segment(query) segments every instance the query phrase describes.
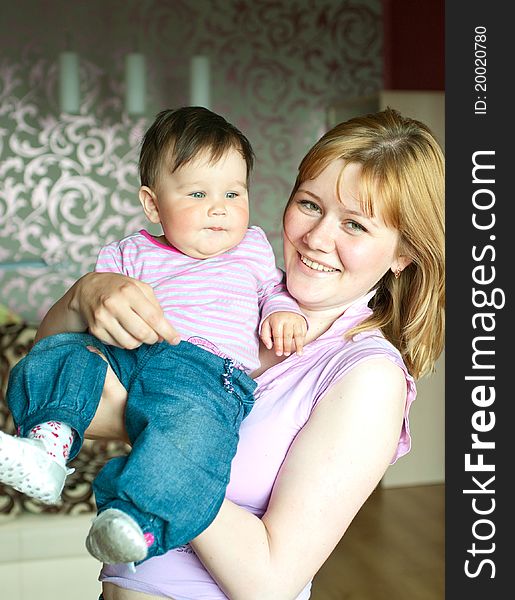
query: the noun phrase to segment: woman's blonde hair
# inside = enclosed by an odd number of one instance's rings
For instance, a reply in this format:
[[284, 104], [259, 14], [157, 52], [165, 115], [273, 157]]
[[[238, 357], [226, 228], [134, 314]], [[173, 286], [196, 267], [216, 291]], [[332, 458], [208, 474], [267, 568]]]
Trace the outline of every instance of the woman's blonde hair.
[[388, 108], [377, 113], [351, 119], [338, 125], [324, 135], [307, 154], [300, 164], [298, 176], [290, 198], [290, 202], [302, 182], [315, 178], [334, 160], [342, 159], [347, 163], [359, 163], [361, 167], [361, 199], [363, 210], [372, 217], [378, 207], [387, 224], [399, 231], [399, 254], [409, 257], [412, 261], [397, 278], [389, 270], [375, 286], [377, 292], [369, 304], [373, 311], [372, 315], [350, 331], [348, 335], [380, 327], [388, 340], [398, 348], [411, 374], [417, 378], [433, 371], [435, 361], [442, 352], [444, 343], [445, 266], [444, 215], [444, 157], [440, 146], [427, 126], [416, 120], [404, 117], [396, 110]]

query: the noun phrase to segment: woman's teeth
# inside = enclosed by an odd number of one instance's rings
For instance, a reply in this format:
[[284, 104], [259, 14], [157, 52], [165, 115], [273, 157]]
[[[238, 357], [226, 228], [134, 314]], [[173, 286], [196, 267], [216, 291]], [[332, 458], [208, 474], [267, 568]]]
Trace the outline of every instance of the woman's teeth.
[[327, 267], [309, 259], [301, 255], [300, 258], [301, 262], [310, 268], [317, 271], [328, 272], [334, 272], [338, 270], [336, 269]]

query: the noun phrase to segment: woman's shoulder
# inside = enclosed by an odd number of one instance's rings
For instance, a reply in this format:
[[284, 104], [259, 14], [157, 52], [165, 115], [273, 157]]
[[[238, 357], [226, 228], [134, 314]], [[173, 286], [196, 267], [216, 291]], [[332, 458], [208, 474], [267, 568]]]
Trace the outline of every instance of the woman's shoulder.
[[357, 397], [369, 404], [375, 401], [383, 402], [388, 394], [395, 411], [395, 398], [404, 403], [403, 421], [396, 451], [392, 459], [392, 464], [399, 458], [408, 453], [411, 447], [411, 440], [409, 424], [409, 415], [411, 406], [416, 397], [416, 382], [409, 372], [398, 349], [379, 332], [374, 330], [357, 334], [352, 340], [348, 340], [341, 352], [335, 352], [333, 359], [328, 362], [333, 363], [327, 371], [327, 376], [321, 382], [313, 408], [326, 396], [338, 388], [338, 393], [342, 394], [351, 389], [358, 392]]
[[[379, 329], [374, 329], [360, 332], [352, 336], [345, 335], [349, 328], [345, 327], [328, 332], [329, 335], [322, 336], [314, 342], [313, 348], [318, 355], [317, 359], [333, 365], [336, 371], [346, 371], [365, 360], [383, 358], [392, 361], [408, 373], [400, 352], [382, 333]], [[351, 321], [350, 326], [354, 325]]]
[[269, 369], [257, 378], [258, 384], [257, 396], [260, 402], [283, 405], [283, 411], [294, 413], [294, 420], [299, 423], [305, 423], [321, 400], [337, 387], [352, 379], [353, 386], [359, 385], [359, 381], [374, 378], [379, 392], [392, 381], [405, 381], [406, 396], [405, 409], [405, 420], [395, 459], [409, 451], [410, 445], [408, 414], [410, 406], [416, 395], [415, 383], [408, 371], [399, 352], [379, 331], [375, 330], [360, 333], [352, 338], [345, 338], [340, 331], [334, 330], [305, 346], [303, 355], [299, 357], [295, 355]]
[[407, 379], [412, 380], [398, 350], [378, 331], [361, 332], [352, 338], [346, 338], [341, 331], [333, 331], [306, 345], [302, 356], [293, 355], [286, 360], [270, 368], [258, 377], [259, 390], [263, 392], [269, 388], [283, 392], [287, 390], [295, 390], [295, 394], [311, 410], [326, 393], [328, 389], [357, 366], [372, 359], [382, 359], [392, 362], [401, 369]]
[[341, 345], [335, 345], [333, 351], [328, 353], [327, 360], [331, 368], [327, 371], [328, 375], [327, 379], [329, 385], [346, 374], [355, 367], [371, 360], [380, 360], [387, 361], [394, 364], [401, 369], [406, 377], [411, 378], [405, 365], [399, 350], [382, 335], [380, 331], [376, 330], [362, 332], [349, 339], [345, 339]]
[[353, 362], [357, 363], [363, 360], [373, 358], [383, 358], [392, 361], [400, 367], [408, 376], [409, 374], [401, 354], [399, 350], [388, 340], [384, 336], [379, 330], [369, 330], [371, 331], [360, 332], [351, 338], [346, 345], [345, 349], [345, 353], [347, 360], [351, 358]]

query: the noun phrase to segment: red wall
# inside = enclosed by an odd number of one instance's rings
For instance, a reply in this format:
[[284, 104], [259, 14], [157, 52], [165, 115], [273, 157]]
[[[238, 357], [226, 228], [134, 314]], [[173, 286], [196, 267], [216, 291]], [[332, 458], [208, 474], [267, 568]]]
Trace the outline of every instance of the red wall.
[[444, 90], [445, 74], [445, 52], [444, 48], [445, 32], [445, 0], [382, 0], [383, 8], [384, 39], [383, 89], [396, 90]]

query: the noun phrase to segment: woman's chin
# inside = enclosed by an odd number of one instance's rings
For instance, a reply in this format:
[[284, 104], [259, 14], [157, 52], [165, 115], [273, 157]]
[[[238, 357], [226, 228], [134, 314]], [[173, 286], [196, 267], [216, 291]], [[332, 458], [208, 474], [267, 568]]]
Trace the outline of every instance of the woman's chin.
[[315, 291], [321, 287], [338, 285], [337, 284], [341, 276], [341, 271], [328, 272], [316, 270], [311, 268], [298, 260], [292, 267], [287, 270], [287, 281], [295, 281], [297, 286], [314, 288]]
[[308, 306], [314, 303], [316, 304], [322, 296], [325, 296], [325, 285], [317, 278], [311, 278], [296, 274], [291, 276], [287, 277], [287, 288], [290, 294], [299, 304], [299, 305]]

